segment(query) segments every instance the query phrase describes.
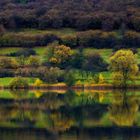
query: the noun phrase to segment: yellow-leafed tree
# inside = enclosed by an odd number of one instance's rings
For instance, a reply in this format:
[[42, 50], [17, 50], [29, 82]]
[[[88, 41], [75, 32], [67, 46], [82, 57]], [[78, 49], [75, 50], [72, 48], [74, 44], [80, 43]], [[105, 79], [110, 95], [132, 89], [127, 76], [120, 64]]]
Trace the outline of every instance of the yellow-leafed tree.
[[136, 61], [136, 55], [134, 55], [132, 51], [128, 50], [120, 50], [116, 52], [110, 59], [110, 70], [112, 71], [113, 77], [113, 82], [115, 86], [120, 86], [125, 87], [127, 86], [129, 81], [133, 81], [134, 83], [135, 78], [138, 73], [139, 70], [138, 65]]

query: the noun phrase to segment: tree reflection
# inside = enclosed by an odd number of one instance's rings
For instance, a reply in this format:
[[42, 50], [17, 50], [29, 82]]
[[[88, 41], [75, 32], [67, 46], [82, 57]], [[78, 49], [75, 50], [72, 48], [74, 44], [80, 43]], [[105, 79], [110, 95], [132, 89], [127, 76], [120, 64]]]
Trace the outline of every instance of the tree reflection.
[[43, 93], [44, 95], [40, 97], [39, 101], [40, 103], [40, 104], [44, 105], [46, 109], [54, 110], [59, 109], [62, 105], [63, 107], [64, 103], [59, 96], [59, 94], [54, 92], [50, 92], [48, 93]]
[[49, 116], [51, 123], [50, 129], [54, 132], [65, 132], [66, 130], [70, 130], [69, 129], [74, 123], [74, 119], [69, 115], [67, 115], [61, 112], [57, 111], [53, 112], [49, 115]]
[[127, 91], [115, 91], [113, 95], [113, 99], [112, 104], [109, 108], [110, 119], [115, 125], [120, 126], [133, 126], [135, 124], [136, 120], [139, 107], [136, 96], [134, 95], [136, 94], [128, 95], [127, 96]]
[[14, 99], [19, 99], [28, 98], [28, 95], [29, 91], [24, 89], [16, 90], [15, 88], [14, 90], [10, 90], [10, 92], [14, 97]]

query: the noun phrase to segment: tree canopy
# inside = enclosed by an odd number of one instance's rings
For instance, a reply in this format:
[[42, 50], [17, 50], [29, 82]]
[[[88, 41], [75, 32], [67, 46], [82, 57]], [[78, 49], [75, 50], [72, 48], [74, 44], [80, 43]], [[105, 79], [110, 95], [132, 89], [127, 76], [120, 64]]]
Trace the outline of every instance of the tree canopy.
[[133, 53], [132, 51], [128, 50], [120, 50], [116, 52], [110, 59], [110, 70], [112, 71], [113, 75], [114, 84], [117, 85], [121, 86], [126, 87], [129, 81], [134, 81], [135, 79], [135, 77], [138, 73], [139, 69], [136, 61], [136, 57]]

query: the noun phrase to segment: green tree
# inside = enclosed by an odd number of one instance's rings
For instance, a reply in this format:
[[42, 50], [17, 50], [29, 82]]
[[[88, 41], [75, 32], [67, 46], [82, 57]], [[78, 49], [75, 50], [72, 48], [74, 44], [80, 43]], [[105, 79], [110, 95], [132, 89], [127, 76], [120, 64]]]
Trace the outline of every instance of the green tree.
[[76, 80], [73, 73], [71, 71], [67, 72], [67, 70], [64, 75], [64, 80], [67, 86], [71, 87], [72, 86], [75, 84]]
[[116, 52], [110, 59], [110, 70], [112, 71], [113, 75], [113, 81], [115, 82], [113, 82], [115, 86], [127, 87], [125, 86], [127, 86], [129, 81], [133, 81], [134, 83], [135, 77], [138, 73], [139, 69], [136, 61], [136, 57], [133, 53], [132, 51], [128, 50], [120, 50]]

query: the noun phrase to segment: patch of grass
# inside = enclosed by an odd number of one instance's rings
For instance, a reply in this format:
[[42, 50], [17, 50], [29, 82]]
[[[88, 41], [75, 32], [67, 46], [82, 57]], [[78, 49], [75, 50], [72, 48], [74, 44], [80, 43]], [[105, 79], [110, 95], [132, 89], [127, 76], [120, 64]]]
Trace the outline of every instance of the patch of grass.
[[[0, 78], [0, 85], [3, 86], [8, 86], [10, 82], [14, 77], [6, 77], [4, 78]], [[36, 78], [28, 78], [28, 77], [24, 79], [28, 80], [29, 85], [30, 84], [33, 84], [35, 82]]]
[[44, 56], [47, 49], [47, 46], [43, 46], [45, 47], [35, 47], [34, 49], [38, 55], [42, 56], [43, 54]]
[[13, 47], [9, 47], [11, 48], [1, 48], [0, 51], [0, 55], [4, 55], [16, 52], [20, 50], [22, 48]]
[[0, 100], [1, 98], [6, 99], [10, 99], [14, 98], [14, 94], [13, 96], [8, 90], [0, 90]]

